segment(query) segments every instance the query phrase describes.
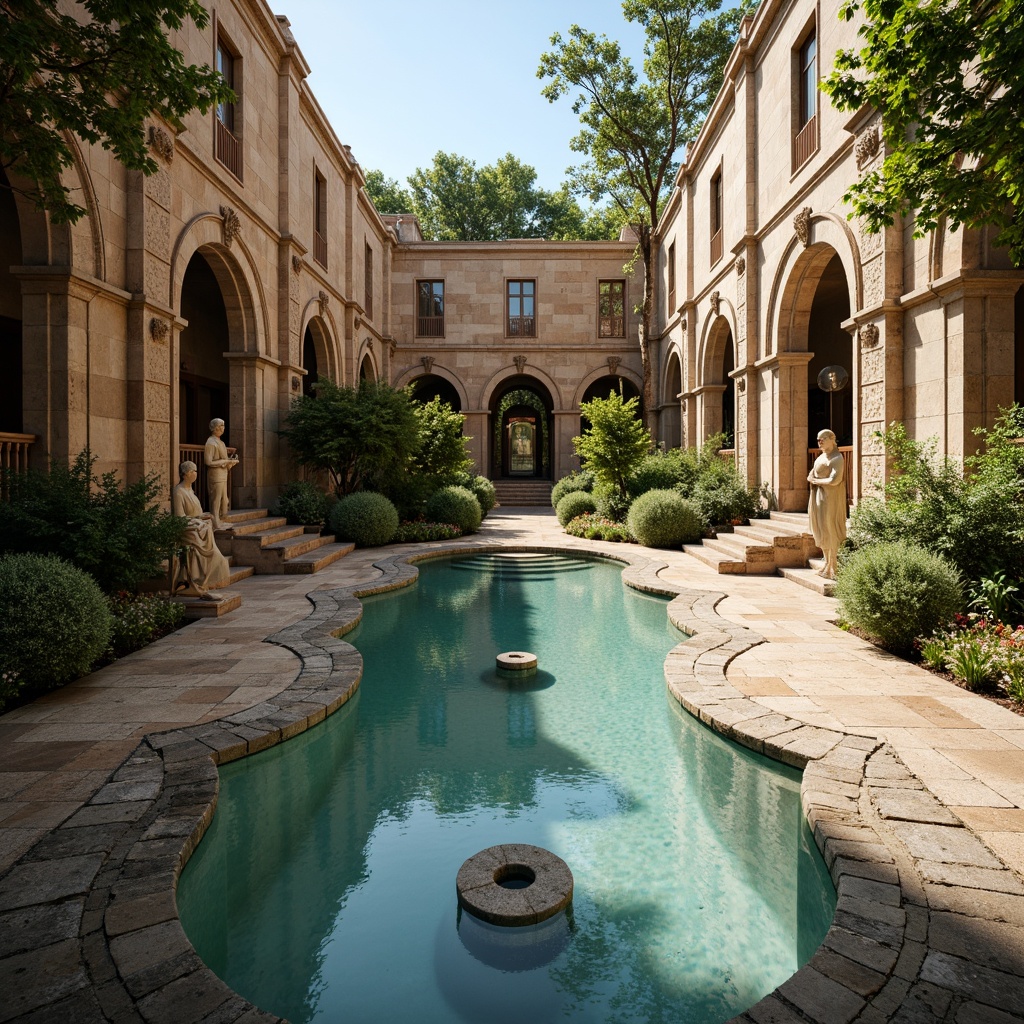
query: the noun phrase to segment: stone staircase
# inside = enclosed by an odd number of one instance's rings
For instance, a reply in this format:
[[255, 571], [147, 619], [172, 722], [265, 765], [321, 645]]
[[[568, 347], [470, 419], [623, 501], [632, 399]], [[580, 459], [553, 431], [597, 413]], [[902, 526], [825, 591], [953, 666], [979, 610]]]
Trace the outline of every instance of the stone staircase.
[[[820, 555], [809, 529], [807, 513], [772, 512], [768, 520], [754, 520], [748, 525], [735, 526], [732, 533], [721, 533], [714, 539], [705, 540], [700, 544], [683, 545], [684, 551], [723, 574], [774, 575], [780, 572], [788, 577], [790, 569], [799, 574], [810, 573], [807, 567], [810, 559]], [[801, 574], [798, 582], [804, 581]]]
[[550, 506], [552, 482], [547, 480], [527, 479], [519, 480], [507, 479], [493, 481], [495, 487], [497, 500], [500, 505], [508, 507], [529, 507]]
[[247, 574], [312, 574], [350, 553], [356, 546], [351, 542], [337, 542], [333, 535], [323, 535], [304, 526], [289, 526], [285, 518], [270, 516], [266, 509], [232, 511], [224, 519], [233, 525], [233, 530], [221, 530], [216, 533], [218, 547], [233, 562], [241, 563], [250, 570]]

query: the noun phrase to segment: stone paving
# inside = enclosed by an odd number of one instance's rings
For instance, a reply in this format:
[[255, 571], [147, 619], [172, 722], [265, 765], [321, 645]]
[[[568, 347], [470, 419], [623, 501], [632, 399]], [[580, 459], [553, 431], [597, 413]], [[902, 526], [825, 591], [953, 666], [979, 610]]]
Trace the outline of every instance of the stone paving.
[[641, 589], [673, 595], [668, 614], [693, 637], [668, 655], [665, 674], [671, 692], [691, 713], [737, 742], [804, 769], [802, 802], [839, 892], [834, 924], [810, 963], [738, 1019], [747, 1024], [950, 1021], [959, 1024], [1009, 1024], [1024, 1018], [1024, 718], [881, 652], [830, 624], [836, 603], [779, 578], [719, 576], [684, 554], [566, 538], [549, 511], [497, 509], [476, 537], [463, 541], [356, 552], [314, 577], [257, 577], [236, 585], [244, 606], [224, 619], [201, 621], [0, 720], [0, 1022], [256, 1022], [277, 1020], [229, 990], [197, 959], [177, 920], [174, 892], [177, 876], [213, 816], [217, 789], [216, 765], [281, 742], [315, 724], [345, 702], [359, 684], [362, 659], [340, 638], [362, 613], [356, 595], [405, 585], [416, 576], [409, 558], [486, 546], [598, 551], [625, 560], [624, 581]]

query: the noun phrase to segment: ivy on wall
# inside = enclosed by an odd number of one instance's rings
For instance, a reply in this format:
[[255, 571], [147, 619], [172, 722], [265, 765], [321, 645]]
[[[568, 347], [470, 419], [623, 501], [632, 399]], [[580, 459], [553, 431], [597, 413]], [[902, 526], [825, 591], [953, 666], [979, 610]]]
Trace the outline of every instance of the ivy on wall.
[[531, 390], [518, 389], [506, 393], [499, 402], [494, 421], [494, 456], [493, 463], [495, 476], [501, 476], [503, 471], [503, 444], [502, 427], [506, 413], [515, 406], [527, 406], [538, 412], [538, 428], [542, 465], [542, 474], [548, 477], [550, 466], [550, 456], [548, 439], [549, 429], [547, 410], [541, 398]]

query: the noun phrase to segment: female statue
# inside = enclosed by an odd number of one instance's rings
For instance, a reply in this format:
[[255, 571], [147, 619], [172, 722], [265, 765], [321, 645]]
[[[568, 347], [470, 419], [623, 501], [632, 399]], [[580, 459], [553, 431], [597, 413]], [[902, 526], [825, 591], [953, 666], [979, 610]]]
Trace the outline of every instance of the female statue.
[[179, 482], [172, 492], [172, 510], [175, 515], [187, 517], [188, 522], [183, 541], [187, 548], [183, 569], [186, 580], [183, 584], [185, 594], [208, 600], [221, 600], [209, 592], [209, 587], [228, 583], [230, 573], [227, 561], [216, 545], [214, 533], [214, 520], [211, 514], [203, 512], [201, 504], [192, 489], [197, 476], [197, 465], [187, 460], [179, 465]]
[[845, 465], [843, 456], [838, 450], [835, 434], [830, 430], [821, 430], [817, 436], [821, 454], [817, 457], [807, 478], [810, 488], [808, 511], [810, 526], [815, 542], [823, 552], [825, 563], [818, 575], [835, 580], [837, 551], [846, 537], [847, 500], [845, 482]]
[[207, 468], [207, 483], [210, 511], [215, 529], [231, 530], [233, 526], [223, 520], [230, 510], [228, 482], [229, 472], [239, 464], [237, 456], [229, 456], [226, 446], [222, 439], [225, 429], [224, 419], [215, 418], [210, 421], [209, 428], [211, 433], [205, 444], [204, 453], [204, 461]]

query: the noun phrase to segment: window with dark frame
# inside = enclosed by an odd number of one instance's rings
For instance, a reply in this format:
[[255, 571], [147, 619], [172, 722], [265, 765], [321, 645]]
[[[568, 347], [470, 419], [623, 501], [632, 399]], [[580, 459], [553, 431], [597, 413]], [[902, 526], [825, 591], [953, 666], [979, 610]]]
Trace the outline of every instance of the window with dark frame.
[[711, 179], [710, 190], [710, 259], [712, 266], [722, 258], [723, 250], [723, 193], [722, 172], [720, 167]]
[[438, 338], [443, 337], [445, 332], [444, 315], [444, 280], [419, 280], [417, 284], [417, 322], [416, 333], [418, 337]]
[[676, 308], [676, 251], [674, 240], [669, 246], [668, 255], [667, 278], [668, 276], [668, 297], [669, 311], [670, 315], [674, 313]]
[[314, 166], [314, 257], [318, 263], [326, 269], [328, 265], [327, 240], [327, 184], [326, 179]]
[[[216, 157], [233, 174], [241, 180], [242, 174], [242, 151], [239, 136], [239, 126], [237, 122], [235, 102], [222, 101], [217, 105], [215, 121]], [[241, 87], [239, 61], [236, 54], [222, 37], [217, 37], [216, 60], [217, 70], [236, 95], [240, 95]]]
[[373, 251], [369, 243], [365, 243], [364, 250], [364, 309], [367, 319], [373, 320]]
[[507, 337], [536, 337], [535, 302], [536, 281], [532, 280], [507, 280], [506, 285], [506, 309]]
[[817, 99], [818, 89], [816, 29], [813, 25], [796, 52], [796, 75], [795, 132], [793, 150], [793, 169], [795, 170], [804, 163], [817, 148]]
[[598, 283], [598, 337], [603, 338], [625, 338], [625, 280], [605, 280]]

